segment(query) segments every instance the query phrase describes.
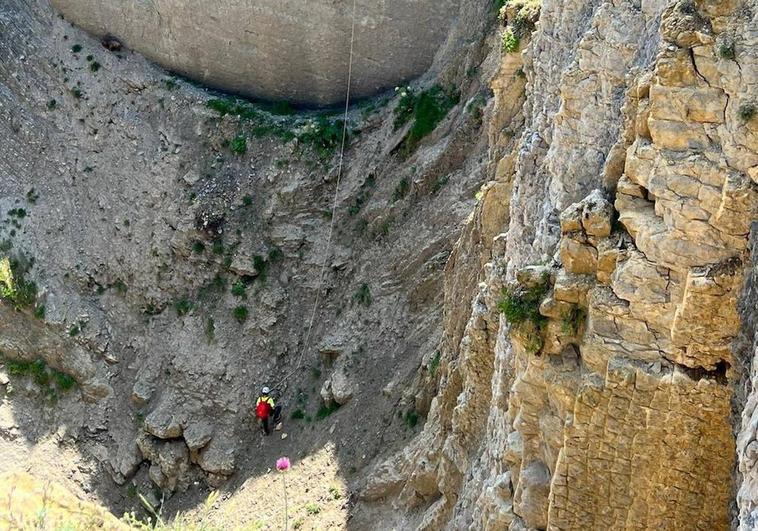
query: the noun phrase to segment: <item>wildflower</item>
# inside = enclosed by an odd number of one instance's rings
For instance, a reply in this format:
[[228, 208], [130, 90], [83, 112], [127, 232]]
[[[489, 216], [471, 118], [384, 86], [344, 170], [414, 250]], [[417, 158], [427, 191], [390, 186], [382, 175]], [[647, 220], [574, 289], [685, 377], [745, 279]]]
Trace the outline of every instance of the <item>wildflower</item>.
[[277, 460], [276, 465], [277, 470], [282, 471], [282, 472], [287, 471], [290, 467], [291, 465], [289, 459], [286, 457], [282, 457]]
[[[289, 530], [288, 529], [288, 508], [287, 491], [286, 480], [285, 475], [282, 475], [283, 486], [284, 490], [285, 519], [285, 531]], [[282, 457], [276, 460], [276, 467], [280, 472], [284, 472], [288, 470], [291, 466], [290, 461], [287, 457]]]

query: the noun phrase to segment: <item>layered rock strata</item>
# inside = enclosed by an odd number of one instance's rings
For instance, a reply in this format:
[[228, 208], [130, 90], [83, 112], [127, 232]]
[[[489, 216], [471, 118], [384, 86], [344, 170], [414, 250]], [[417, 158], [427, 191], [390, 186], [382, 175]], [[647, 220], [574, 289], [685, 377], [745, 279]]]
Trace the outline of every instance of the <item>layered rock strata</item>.
[[[474, 305], [464, 332], [448, 325], [443, 343], [443, 368], [425, 429], [409, 447], [378, 467], [363, 492], [367, 500], [389, 498], [406, 509], [417, 529], [728, 529], [732, 518], [734, 447], [732, 407], [743, 366], [733, 344], [742, 327], [738, 306], [750, 261], [748, 247], [749, 224], [756, 218], [758, 146], [756, 121], [750, 112], [756, 88], [755, 10], [740, 2], [609, 2], [561, 3], [545, 1], [537, 34], [524, 54], [528, 79], [525, 128], [519, 141], [514, 172], [498, 179], [509, 183], [509, 200], [498, 207], [508, 220], [490, 248], [492, 260], [479, 271], [480, 288], [470, 288]], [[749, 447], [755, 435], [751, 396], [740, 441], [743, 475], [756, 464]], [[741, 489], [744, 522], [754, 505], [751, 488]], [[456, 283], [457, 271], [448, 270], [448, 283]], [[453, 313], [458, 301], [448, 301], [447, 314]]]

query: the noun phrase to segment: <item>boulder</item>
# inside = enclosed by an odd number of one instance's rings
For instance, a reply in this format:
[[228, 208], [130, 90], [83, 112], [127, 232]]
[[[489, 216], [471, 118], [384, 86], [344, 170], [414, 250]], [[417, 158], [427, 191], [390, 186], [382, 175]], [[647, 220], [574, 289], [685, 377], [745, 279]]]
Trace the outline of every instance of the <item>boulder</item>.
[[214, 429], [210, 422], [204, 421], [200, 421], [188, 425], [183, 434], [186, 443], [189, 449], [192, 451], [198, 450], [206, 445], [211, 439], [213, 435]]

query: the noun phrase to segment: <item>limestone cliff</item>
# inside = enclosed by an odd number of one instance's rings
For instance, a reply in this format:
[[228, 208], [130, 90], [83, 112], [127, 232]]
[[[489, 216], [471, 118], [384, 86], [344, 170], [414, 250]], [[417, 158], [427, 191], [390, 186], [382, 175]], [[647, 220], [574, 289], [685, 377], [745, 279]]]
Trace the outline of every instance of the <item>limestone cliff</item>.
[[[519, 0], [490, 2], [358, 2], [369, 41], [358, 41], [356, 87], [359, 96], [432, 67], [419, 81], [349, 110], [345, 159], [339, 151], [343, 123], [332, 112], [283, 110], [230, 97], [171, 76], [128, 48], [112, 54], [98, 38], [110, 31], [155, 61], [200, 80], [242, 92], [316, 104], [337, 101], [344, 78], [346, 25], [344, 2], [289, 2], [250, 6], [261, 18], [235, 17], [241, 4], [219, 2], [191, 11], [187, 2], [112, 2], [7, 0], [0, 9], [0, 413], [0, 473], [29, 469], [115, 511], [136, 508], [136, 492], [169, 514], [198, 506], [214, 487], [224, 491], [204, 516], [221, 528], [281, 528], [280, 496], [270, 469], [277, 456], [291, 456], [298, 529], [755, 529], [758, 516], [758, 357], [756, 247], [758, 206], [758, 5], [755, 0]], [[287, 413], [284, 432], [264, 438], [249, 415], [260, 386], [280, 386]], [[305, 38], [280, 40], [279, 25], [305, 29]], [[51, 4], [96, 36], [87, 35], [53, 11]], [[111, 521], [97, 508], [92, 518]]]
[[[466, 284], [474, 303], [463, 333], [460, 296], [446, 299], [446, 326], [436, 393], [425, 429], [409, 447], [377, 468], [362, 493], [367, 501], [389, 497], [406, 511], [417, 529], [728, 529], [734, 517], [735, 428], [731, 405], [740, 405], [740, 380], [753, 359], [735, 340], [742, 328], [737, 300], [745, 300], [743, 316], [754, 312], [754, 288], [743, 289], [751, 261], [748, 251], [750, 224], [756, 218], [758, 146], [755, 115], [757, 67], [755, 2], [556, 2], [545, 0], [536, 33], [523, 54], [527, 79], [526, 122], [514, 151], [504, 154], [491, 186], [509, 190], [504, 201], [493, 203], [483, 198], [477, 211], [497, 210], [504, 222], [492, 245], [474, 246], [469, 238], [460, 239], [455, 253], [488, 262], [479, 272], [480, 285]], [[741, 524], [748, 529], [754, 527], [755, 398], [750, 394], [738, 446], [744, 478], [739, 499]], [[446, 271], [448, 287], [472, 274], [455, 264]], [[506, 58], [495, 86], [503, 85], [513, 73]], [[475, 231], [484, 224], [476, 216], [469, 221]]]

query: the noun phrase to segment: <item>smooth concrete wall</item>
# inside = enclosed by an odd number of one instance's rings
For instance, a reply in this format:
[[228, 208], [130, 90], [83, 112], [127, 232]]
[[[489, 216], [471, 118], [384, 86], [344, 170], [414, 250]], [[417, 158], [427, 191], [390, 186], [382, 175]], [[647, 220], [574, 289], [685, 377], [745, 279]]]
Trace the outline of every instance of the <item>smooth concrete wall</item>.
[[[69, 21], [96, 35], [113, 34], [128, 47], [171, 70], [211, 86], [259, 98], [313, 105], [327, 105], [344, 101], [350, 43], [352, 0], [51, 0], [52, 5]], [[358, 0], [352, 91], [355, 98], [368, 96], [421, 74], [429, 67], [436, 52], [443, 43], [459, 10], [459, 0]]]

